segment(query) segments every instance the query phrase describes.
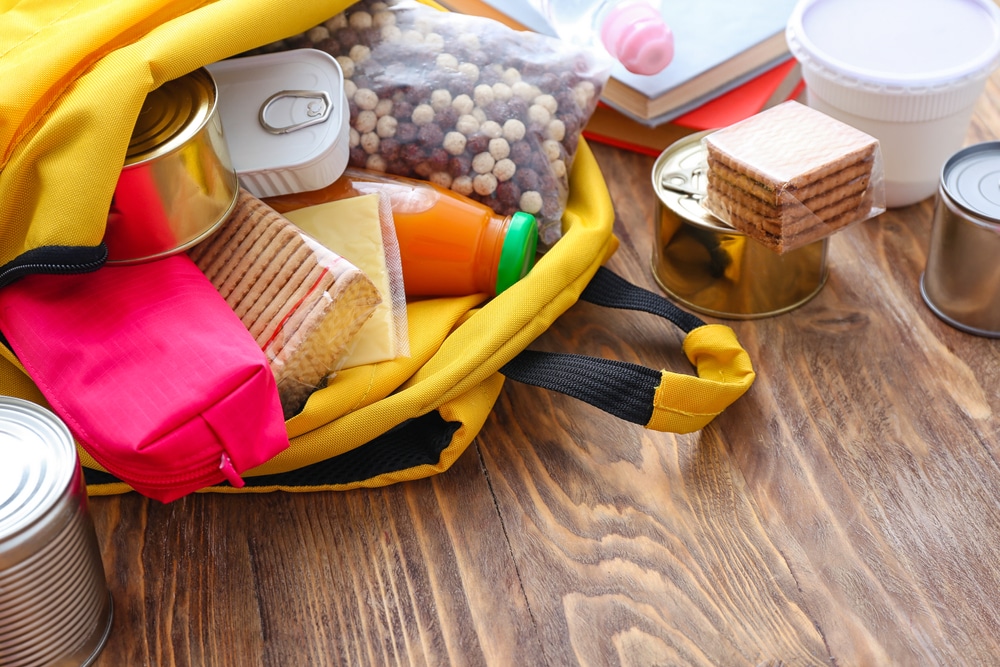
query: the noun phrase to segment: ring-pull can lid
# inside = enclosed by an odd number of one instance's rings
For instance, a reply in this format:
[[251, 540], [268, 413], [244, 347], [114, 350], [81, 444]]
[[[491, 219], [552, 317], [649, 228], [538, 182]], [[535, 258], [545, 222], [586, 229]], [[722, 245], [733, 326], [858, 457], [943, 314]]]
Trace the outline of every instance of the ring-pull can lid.
[[989, 141], [969, 146], [955, 153], [945, 164], [942, 170], [942, 183], [951, 200], [965, 210], [993, 224], [1000, 224], [1000, 141]]
[[[271, 134], [285, 134], [325, 122], [330, 118], [332, 106], [331, 95], [324, 90], [282, 90], [270, 96], [260, 108], [259, 121], [262, 127]], [[283, 126], [273, 124], [279, 117], [288, 120]]]
[[242, 186], [259, 198], [264, 198], [321, 189], [341, 176], [349, 161], [350, 114], [341, 67], [333, 56], [319, 49], [303, 48], [228, 59], [207, 66], [218, 84], [220, 117], [234, 167]]

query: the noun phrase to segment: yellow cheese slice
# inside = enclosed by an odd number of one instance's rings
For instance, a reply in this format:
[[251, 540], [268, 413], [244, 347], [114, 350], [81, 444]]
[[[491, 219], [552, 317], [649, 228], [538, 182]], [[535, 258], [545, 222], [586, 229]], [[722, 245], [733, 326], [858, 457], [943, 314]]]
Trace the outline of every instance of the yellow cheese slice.
[[369, 194], [324, 203], [286, 212], [284, 216], [313, 238], [360, 269], [374, 284], [382, 296], [382, 302], [355, 337], [355, 347], [340, 368], [347, 368], [389, 360], [408, 355], [408, 350], [401, 350], [398, 313], [393, 304], [399, 301], [392, 292], [393, 279], [387, 258], [379, 209], [379, 194]]

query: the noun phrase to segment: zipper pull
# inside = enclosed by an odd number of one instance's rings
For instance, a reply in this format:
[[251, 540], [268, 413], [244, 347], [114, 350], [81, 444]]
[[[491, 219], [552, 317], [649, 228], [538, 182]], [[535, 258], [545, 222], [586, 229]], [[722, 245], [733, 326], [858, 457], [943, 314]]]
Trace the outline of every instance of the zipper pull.
[[241, 477], [234, 467], [231, 460], [226, 453], [222, 453], [219, 468], [232, 486], [236, 488], [241, 488], [245, 486], [245, 482]]

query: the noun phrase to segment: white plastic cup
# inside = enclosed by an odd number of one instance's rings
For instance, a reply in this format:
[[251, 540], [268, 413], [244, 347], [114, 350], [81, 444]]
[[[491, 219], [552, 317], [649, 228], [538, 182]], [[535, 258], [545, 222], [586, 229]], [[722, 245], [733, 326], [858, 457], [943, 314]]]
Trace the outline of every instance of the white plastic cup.
[[975, 104], [984, 89], [986, 80], [1000, 62], [1000, 11], [992, 0], [799, 0], [789, 20], [785, 34], [791, 51], [801, 64], [807, 92], [806, 104], [879, 139], [883, 158], [887, 208], [911, 205], [935, 194], [944, 162], [962, 147]]

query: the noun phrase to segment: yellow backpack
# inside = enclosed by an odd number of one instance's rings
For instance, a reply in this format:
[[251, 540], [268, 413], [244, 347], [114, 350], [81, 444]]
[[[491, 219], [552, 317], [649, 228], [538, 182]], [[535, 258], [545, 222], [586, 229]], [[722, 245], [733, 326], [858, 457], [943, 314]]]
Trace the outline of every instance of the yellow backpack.
[[[286, 422], [291, 446], [272, 460], [244, 475], [246, 491], [338, 489], [383, 485], [427, 476], [445, 471], [475, 438], [493, 407], [506, 377], [576, 396], [622, 418], [658, 430], [682, 433], [700, 429], [748, 389], [755, 378], [751, 363], [729, 326], [705, 324], [653, 293], [631, 285], [601, 266], [616, 250], [612, 204], [597, 163], [585, 142], [581, 143], [570, 172], [570, 194], [563, 220], [563, 234], [522, 281], [487, 302], [482, 295], [416, 301], [408, 305], [410, 357], [340, 371], [327, 387], [314, 393], [301, 413]], [[108, 209], [138, 112], [147, 94], [162, 83], [214, 62], [305, 30], [346, 8], [351, 2], [331, 0], [299, 4], [293, 11], [277, 0], [133, 0], [110, 11], [101, 0], [54, 0], [0, 15], [0, 97], [2, 101], [0, 185], [0, 287], [30, 272], [76, 272], [100, 267], [106, 252], [101, 244]], [[647, 311], [671, 319], [686, 332], [683, 349], [696, 374], [682, 375], [614, 361], [525, 350], [556, 318], [581, 298], [606, 306]], [[0, 345], [0, 393], [47, 404], [10, 350]], [[120, 493], [130, 488], [107, 473], [81, 448], [90, 494]], [[221, 484], [209, 490], [235, 491]]]

